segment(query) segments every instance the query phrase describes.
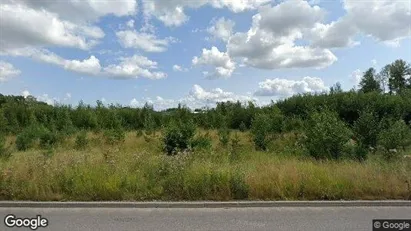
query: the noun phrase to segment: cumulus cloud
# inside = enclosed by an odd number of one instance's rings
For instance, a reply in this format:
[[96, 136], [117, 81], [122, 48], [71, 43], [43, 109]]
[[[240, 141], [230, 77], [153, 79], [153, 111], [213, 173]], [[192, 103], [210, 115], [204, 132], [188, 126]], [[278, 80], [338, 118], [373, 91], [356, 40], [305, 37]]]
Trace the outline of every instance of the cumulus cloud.
[[211, 34], [214, 38], [220, 39], [226, 42], [228, 41], [231, 36], [232, 35], [235, 24], [235, 22], [231, 20], [230, 20], [223, 17], [221, 19], [215, 20], [212, 21], [213, 25], [211, 27], [207, 28], [207, 32]]
[[120, 78], [134, 78], [143, 77], [151, 79], [159, 79], [164, 78], [168, 75], [164, 74], [166, 73], [153, 71], [158, 68], [157, 62], [151, 60], [143, 56], [135, 55], [133, 56], [120, 58], [120, 64], [113, 64], [108, 66], [104, 68], [104, 74], [110, 76]]
[[118, 17], [130, 15], [134, 15], [137, 11], [137, 0], [106, 1], [85, 0], [79, 1], [44, 1], [22, 0], [4, 0], [5, 3], [12, 3], [18, 5], [24, 5], [33, 9], [38, 10], [43, 10], [55, 13], [59, 15], [62, 19], [72, 21], [78, 23], [83, 23], [89, 21], [94, 21], [103, 16], [108, 15], [113, 15]]
[[21, 95], [25, 98], [26, 98], [31, 95], [29, 91], [27, 90], [23, 90], [21, 93]]
[[125, 31], [120, 31], [116, 32], [116, 35], [121, 45], [126, 48], [132, 48], [139, 49], [143, 50], [147, 52], [161, 52], [166, 51], [169, 44], [169, 43], [173, 41], [173, 39], [172, 38], [164, 39], [159, 39], [153, 34], [146, 33], [142, 32], [138, 32], [135, 30], [123, 30]]
[[178, 104], [186, 105], [188, 107], [192, 109], [204, 107], [215, 107], [217, 102], [226, 102], [228, 101], [235, 102], [239, 101], [243, 103], [250, 101], [258, 102], [258, 99], [248, 95], [238, 95], [232, 92], [228, 92], [218, 88], [207, 90], [196, 84], [195, 84], [188, 93], [184, 97], [175, 100], [171, 99], [165, 99], [159, 96], [155, 97], [154, 99], [150, 98], [142, 98], [140, 101], [134, 98], [128, 103], [132, 107], [142, 107], [146, 102], [153, 106], [155, 110], [163, 110], [169, 108], [178, 106]]
[[188, 69], [178, 65], [173, 65], [173, 71], [180, 72], [187, 72], [188, 70]]
[[321, 78], [314, 77], [305, 77], [301, 80], [292, 80], [276, 78], [274, 79], [267, 79], [264, 81], [259, 83], [259, 89], [255, 93], [256, 96], [267, 96], [288, 97], [300, 93], [311, 93], [320, 92], [324, 91], [328, 89], [325, 85]]
[[90, 56], [88, 59], [80, 60], [68, 60], [61, 57], [50, 51], [43, 49], [20, 49], [18, 50], [14, 50], [14, 53], [9, 53], [9, 55], [30, 57], [36, 60], [47, 63], [59, 66], [67, 70], [79, 73], [95, 76], [102, 76], [112, 78], [117, 78], [124, 79], [145, 77], [143, 78], [158, 79], [164, 78], [167, 76], [164, 72], [153, 71], [159, 68], [157, 62], [151, 60], [144, 56], [135, 55], [130, 57], [121, 57], [118, 64], [110, 64], [104, 67], [100, 65], [99, 59], [94, 56]]
[[343, 0], [343, 6], [347, 13], [340, 18], [328, 24], [317, 24], [311, 31], [311, 37], [313, 45], [323, 47], [333, 48], [336, 47], [347, 47], [359, 44], [360, 43], [353, 40], [355, 35], [360, 34], [372, 37], [378, 41], [380, 41], [389, 46], [398, 47], [401, 40], [411, 37], [410, 31], [411, 9], [408, 1], [376, 0], [363, 1], [351, 0]]
[[134, 26], [135, 21], [132, 19], [128, 21], [127, 20], [126, 26], [127, 24], [127, 27], [131, 28], [135, 27]]
[[194, 1], [180, 0], [156, 1], [157, 0], [143, 0], [143, 7], [144, 15], [149, 18], [154, 17], [161, 21], [167, 26], [179, 26], [188, 21], [189, 17], [184, 12], [186, 8], [190, 8], [194, 9], [199, 8], [205, 5], [209, 5], [215, 8], [226, 8], [236, 13], [248, 10], [252, 10], [257, 8], [262, 5], [271, 1], [269, 0], [235, 0], [237, 1], [229, 0], [198, 0]]
[[21, 73], [21, 71], [15, 68], [11, 63], [5, 62], [0, 60], [0, 82], [5, 82], [16, 76], [20, 75]]
[[210, 73], [206, 72], [206, 77], [211, 78], [222, 78], [220, 77], [226, 78], [230, 77], [234, 71], [236, 67], [236, 63], [232, 61], [228, 54], [225, 52], [220, 52], [217, 47], [213, 47], [209, 50], [205, 49], [203, 49], [202, 54], [200, 57], [195, 56], [192, 60], [192, 64], [195, 65], [204, 65], [211, 66], [215, 67], [215, 68], [214, 72]]
[[356, 69], [358, 70], [353, 71], [351, 75], [351, 79], [350, 77], [352, 83], [356, 86], [358, 86], [361, 81], [363, 74], [361, 70], [360, 69]]
[[274, 6], [264, 6], [259, 9], [259, 13], [253, 16], [252, 25], [248, 32], [236, 32], [230, 39], [227, 45], [227, 50], [230, 57], [236, 57], [243, 58], [245, 64], [253, 67], [265, 69], [290, 68], [303, 68], [308, 67], [321, 68], [329, 66], [338, 59], [330, 50], [317, 47], [295, 45], [295, 40], [303, 38], [303, 33], [311, 28], [324, 18], [325, 12], [317, 6], [311, 6], [308, 2], [301, 0], [290, 0], [278, 4]]

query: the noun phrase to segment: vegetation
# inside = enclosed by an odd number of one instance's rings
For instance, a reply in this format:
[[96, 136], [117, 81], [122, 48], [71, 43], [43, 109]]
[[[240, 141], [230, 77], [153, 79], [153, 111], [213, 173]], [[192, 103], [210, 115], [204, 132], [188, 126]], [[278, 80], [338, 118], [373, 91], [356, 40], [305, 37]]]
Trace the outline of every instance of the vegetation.
[[317, 94], [301, 94], [258, 108], [254, 103], [228, 102], [217, 103], [215, 108], [195, 109], [196, 114], [184, 106], [156, 112], [148, 103], [142, 108], [132, 108], [119, 105], [105, 105], [100, 101], [93, 107], [80, 102], [78, 106], [57, 105], [51, 106], [38, 101], [33, 97], [8, 96], [0, 95], [0, 199], [27, 200], [221, 200], [242, 199], [281, 200], [302, 199], [411, 199], [411, 191], [407, 184], [411, 181], [411, 161], [409, 157], [411, 142], [411, 67], [404, 60], [398, 60], [386, 66], [378, 73], [371, 68], [365, 72], [358, 91], [352, 90], [345, 93], [337, 82], [329, 91]]

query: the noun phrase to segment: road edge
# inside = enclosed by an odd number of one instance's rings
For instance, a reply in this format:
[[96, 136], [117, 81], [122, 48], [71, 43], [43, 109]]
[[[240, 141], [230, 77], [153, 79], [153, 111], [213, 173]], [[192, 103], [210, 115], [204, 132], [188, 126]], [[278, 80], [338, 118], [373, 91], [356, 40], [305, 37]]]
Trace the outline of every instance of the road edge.
[[237, 208], [260, 207], [379, 207], [383, 206], [388, 207], [411, 207], [411, 201], [399, 200], [392, 200], [390, 201], [229, 201], [225, 202], [209, 201], [194, 201], [172, 202], [91, 202], [47, 202], [25, 201], [0, 201], [0, 208]]

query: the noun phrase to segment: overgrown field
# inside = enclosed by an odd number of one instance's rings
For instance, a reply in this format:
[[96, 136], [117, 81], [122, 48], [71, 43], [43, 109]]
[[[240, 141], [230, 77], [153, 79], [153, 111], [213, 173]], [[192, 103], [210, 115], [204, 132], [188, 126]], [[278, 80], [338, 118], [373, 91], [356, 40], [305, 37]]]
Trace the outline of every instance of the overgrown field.
[[[28, 151], [15, 151], [15, 137], [9, 137], [6, 143], [13, 151], [13, 155], [7, 159], [0, 159], [0, 200], [116, 200], [139, 201], [162, 200], [300, 200], [379, 199], [411, 199], [411, 160], [403, 158], [388, 161], [376, 154], [361, 162], [347, 159], [333, 160], [316, 160], [303, 153], [298, 141], [298, 137], [291, 133], [281, 135], [271, 142], [265, 151], [256, 151], [250, 134], [246, 132], [232, 134], [227, 144], [222, 144], [216, 131], [201, 131], [202, 135], [212, 139], [211, 147], [204, 145], [198, 149], [171, 156], [164, 154], [160, 133], [148, 135], [140, 132], [129, 132], [121, 143], [111, 142], [104, 133], [88, 133], [86, 137], [72, 136], [53, 148], [43, 149], [38, 142]], [[83, 140], [84, 144], [80, 145], [78, 140]]]
[[217, 102], [215, 108], [190, 109], [183, 105], [158, 112], [150, 104], [140, 108], [117, 105], [105, 105], [100, 100], [93, 106], [81, 102], [75, 107], [71, 105], [48, 105], [30, 96], [5, 96], [0, 94], [0, 200], [234, 200], [315, 200], [364, 199], [411, 199], [411, 65], [402, 60], [397, 60], [382, 69], [379, 74], [371, 67], [364, 74], [358, 88], [345, 93], [338, 84], [321, 93], [297, 95], [260, 107], [253, 102]]

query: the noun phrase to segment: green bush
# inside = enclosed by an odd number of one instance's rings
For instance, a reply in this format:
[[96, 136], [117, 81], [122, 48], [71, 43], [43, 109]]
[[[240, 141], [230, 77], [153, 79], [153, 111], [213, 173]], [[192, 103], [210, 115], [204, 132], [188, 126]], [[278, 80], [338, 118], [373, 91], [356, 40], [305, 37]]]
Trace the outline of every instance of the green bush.
[[190, 148], [193, 139], [195, 134], [196, 128], [192, 121], [184, 121], [180, 122], [173, 122], [169, 124], [166, 128], [164, 132], [163, 140], [164, 150], [168, 155], [174, 155], [179, 151], [183, 151]]
[[117, 128], [119, 129], [111, 129], [104, 131], [104, 136], [106, 143], [112, 145], [122, 143], [125, 141], [125, 132], [123, 129]]
[[40, 135], [39, 140], [39, 144], [41, 148], [50, 148], [56, 145], [59, 140], [59, 134], [56, 132], [46, 130]]
[[391, 126], [388, 126], [388, 128], [381, 131], [378, 137], [378, 143], [384, 150], [384, 154], [387, 159], [390, 159], [398, 155], [398, 151], [389, 151], [396, 149], [400, 148], [400, 147], [404, 149], [411, 144], [411, 130], [406, 123], [402, 120], [397, 120], [399, 121], [391, 122]]
[[89, 142], [88, 138], [87, 137], [87, 132], [85, 131], [83, 131], [78, 134], [77, 134], [75, 142], [75, 148], [79, 150], [85, 149], [87, 146]]
[[218, 130], [219, 141], [222, 146], [226, 147], [228, 144], [230, 140], [230, 130], [226, 128], [223, 128]]
[[374, 113], [367, 110], [367, 111], [362, 112], [359, 117], [354, 123], [353, 130], [356, 138], [361, 144], [366, 146], [367, 147], [376, 147], [378, 134], [379, 132], [379, 123], [377, 118], [374, 114]]
[[25, 129], [18, 135], [17, 134], [16, 142], [16, 146], [17, 150], [22, 151], [28, 150], [28, 149], [32, 148], [38, 139], [43, 136], [43, 134], [47, 132], [47, 131], [44, 127], [33, 124]]
[[231, 145], [230, 160], [233, 161], [238, 159], [240, 153], [241, 145], [241, 141], [239, 136], [237, 132], [236, 131], [231, 139]]
[[200, 149], [207, 150], [211, 149], [212, 145], [212, 140], [209, 134], [207, 133], [203, 135], [201, 135], [201, 134], [194, 138], [191, 143], [191, 147], [195, 149]]
[[266, 114], [258, 114], [254, 119], [252, 122], [252, 127], [251, 131], [253, 136], [253, 140], [256, 148], [258, 150], [265, 150], [267, 149], [267, 145], [269, 141], [269, 134], [271, 130], [270, 125], [271, 127], [270, 121], [270, 117]]
[[234, 200], [243, 200], [248, 198], [249, 188], [244, 179], [244, 174], [239, 172], [234, 172], [236, 173], [232, 174], [230, 181], [230, 190], [232, 195], [231, 195]]
[[11, 153], [6, 147], [6, 138], [1, 132], [0, 134], [0, 158], [6, 158], [10, 157]]
[[306, 125], [305, 130], [306, 138], [304, 142], [309, 154], [313, 157], [317, 159], [338, 159], [342, 156], [345, 144], [348, 142], [352, 134], [350, 130], [344, 122], [340, 120], [336, 113], [326, 110], [322, 112], [314, 112]]
[[242, 132], [245, 132], [247, 130], [247, 126], [245, 125], [244, 121], [242, 121], [239, 126], [239, 130]]

